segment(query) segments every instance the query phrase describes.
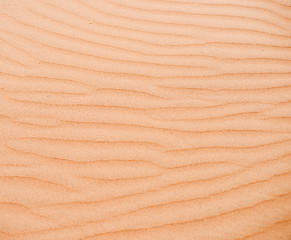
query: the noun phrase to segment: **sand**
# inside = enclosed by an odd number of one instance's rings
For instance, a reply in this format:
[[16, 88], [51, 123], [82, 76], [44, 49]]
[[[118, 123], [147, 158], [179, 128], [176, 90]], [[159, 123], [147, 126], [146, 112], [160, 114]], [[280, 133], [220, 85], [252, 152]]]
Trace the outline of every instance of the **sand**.
[[268, 240], [291, 240], [291, 0], [64, 0], [0, 0], [0, 240]]

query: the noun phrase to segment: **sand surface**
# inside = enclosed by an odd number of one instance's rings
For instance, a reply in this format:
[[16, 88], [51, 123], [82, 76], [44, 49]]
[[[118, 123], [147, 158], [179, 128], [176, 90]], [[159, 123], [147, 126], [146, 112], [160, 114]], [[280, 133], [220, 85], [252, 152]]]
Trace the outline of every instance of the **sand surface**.
[[39, 0], [0, 0], [0, 240], [291, 240], [291, 0]]

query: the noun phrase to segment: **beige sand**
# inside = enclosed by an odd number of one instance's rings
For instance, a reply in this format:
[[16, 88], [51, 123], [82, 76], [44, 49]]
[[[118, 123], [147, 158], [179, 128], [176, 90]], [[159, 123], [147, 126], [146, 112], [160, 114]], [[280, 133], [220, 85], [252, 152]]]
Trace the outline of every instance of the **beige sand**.
[[73, 0], [0, 0], [0, 240], [224, 240], [291, 240], [291, 235], [291, 0]]

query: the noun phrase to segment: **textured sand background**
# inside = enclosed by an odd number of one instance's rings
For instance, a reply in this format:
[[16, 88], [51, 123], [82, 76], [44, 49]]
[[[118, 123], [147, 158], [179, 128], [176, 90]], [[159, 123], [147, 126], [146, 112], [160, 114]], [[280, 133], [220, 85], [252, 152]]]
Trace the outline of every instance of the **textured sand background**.
[[68, 0], [0, 0], [0, 240], [268, 240], [291, 240], [291, 13], [291, 0]]

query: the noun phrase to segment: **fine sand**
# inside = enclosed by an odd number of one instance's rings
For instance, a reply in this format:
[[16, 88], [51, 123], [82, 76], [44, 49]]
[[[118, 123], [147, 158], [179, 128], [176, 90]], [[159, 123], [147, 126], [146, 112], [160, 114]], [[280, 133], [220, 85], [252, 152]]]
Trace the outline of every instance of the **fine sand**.
[[291, 0], [0, 0], [0, 240], [291, 240]]

